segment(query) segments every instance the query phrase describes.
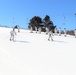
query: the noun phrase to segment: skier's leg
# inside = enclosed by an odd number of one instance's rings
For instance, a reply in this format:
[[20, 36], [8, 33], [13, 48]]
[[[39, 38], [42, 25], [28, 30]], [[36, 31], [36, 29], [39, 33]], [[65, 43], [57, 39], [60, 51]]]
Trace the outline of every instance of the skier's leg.
[[50, 41], [51, 34], [49, 33], [48, 41]]
[[64, 32], [64, 37], [66, 37], [66, 32]]
[[11, 33], [10, 40], [11, 42], [12, 40], [12, 35]]
[[53, 41], [52, 35], [50, 36], [52, 41]]
[[35, 27], [35, 30], [37, 34], [37, 27]]
[[47, 29], [45, 27], [46, 32], [45, 32], [47, 35]]
[[65, 32], [65, 36], [66, 38], [66, 34]]
[[12, 37], [12, 41], [14, 41], [14, 34]]
[[13, 40], [15, 43], [16, 39], [15, 36], [13, 36]]

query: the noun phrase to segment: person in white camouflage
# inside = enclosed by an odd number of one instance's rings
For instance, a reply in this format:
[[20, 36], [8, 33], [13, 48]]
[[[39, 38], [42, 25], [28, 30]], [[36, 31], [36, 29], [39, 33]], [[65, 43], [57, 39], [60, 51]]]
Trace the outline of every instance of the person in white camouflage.
[[54, 29], [55, 35], [57, 35], [57, 28]]
[[66, 37], [67, 32], [65, 27], [64, 29], [64, 36]]
[[18, 30], [18, 32], [20, 32], [20, 28], [18, 24], [17, 26]]
[[17, 35], [15, 31], [15, 29], [13, 29], [10, 33], [11, 37], [10, 35], [10, 41], [15, 41], [15, 35]]
[[62, 33], [61, 28], [61, 27], [59, 27], [59, 36], [61, 36], [61, 31]]
[[35, 25], [35, 30], [37, 34], [37, 27]]
[[52, 30], [50, 30], [48, 36], [49, 34], [48, 41], [50, 41], [50, 37], [52, 42], [53, 40], [53, 36], [52, 38], [53, 34]]
[[38, 29], [38, 30], [39, 33], [40, 35], [42, 30], [40, 26]]

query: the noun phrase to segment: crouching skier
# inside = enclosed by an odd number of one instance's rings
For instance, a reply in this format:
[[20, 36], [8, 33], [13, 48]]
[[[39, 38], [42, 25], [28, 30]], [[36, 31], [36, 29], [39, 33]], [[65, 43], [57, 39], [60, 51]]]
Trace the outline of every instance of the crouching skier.
[[50, 41], [50, 37], [53, 42], [53, 40], [52, 35], [53, 37], [53, 32], [54, 31], [50, 30], [48, 36], [49, 34], [48, 41]]
[[15, 41], [15, 35], [17, 35], [15, 31], [15, 29], [14, 29], [10, 32], [11, 38], [10, 36], [10, 41]]

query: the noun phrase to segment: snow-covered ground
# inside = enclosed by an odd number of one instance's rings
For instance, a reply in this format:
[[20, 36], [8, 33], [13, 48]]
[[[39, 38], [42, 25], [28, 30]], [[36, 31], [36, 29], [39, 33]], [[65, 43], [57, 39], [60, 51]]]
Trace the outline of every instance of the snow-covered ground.
[[0, 75], [76, 75], [76, 38], [73, 37], [75, 36], [70, 36], [64, 37], [63, 35], [61, 36], [53, 36], [54, 40], [55, 41], [48, 41], [48, 39], [47, 41], [48, 37], [49, 36], [42, 32], [41, 34], [40, 34], [33, 32], [35, 33], [30, 33], [30, 31], [28, 30], [23, 30], [22, 28], [20, 33], [17, 32], [17, 29], [16, 31], [17, 33], [16, 38], [16, 42], [9, 41], [11, 28], [4, 28], [0, 27]]

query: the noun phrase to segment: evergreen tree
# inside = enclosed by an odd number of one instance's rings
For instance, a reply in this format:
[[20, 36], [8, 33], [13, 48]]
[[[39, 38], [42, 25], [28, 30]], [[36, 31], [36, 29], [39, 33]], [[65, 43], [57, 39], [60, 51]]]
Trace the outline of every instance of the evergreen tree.
[[42, 19], [38, 16], [35, 16], [30, 20], [29, 25], [28, 27], [32, 26], [34, 30], [36, 28], [34, 27], [39, 27], [39, 23], [42, 23]]

